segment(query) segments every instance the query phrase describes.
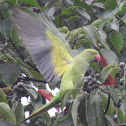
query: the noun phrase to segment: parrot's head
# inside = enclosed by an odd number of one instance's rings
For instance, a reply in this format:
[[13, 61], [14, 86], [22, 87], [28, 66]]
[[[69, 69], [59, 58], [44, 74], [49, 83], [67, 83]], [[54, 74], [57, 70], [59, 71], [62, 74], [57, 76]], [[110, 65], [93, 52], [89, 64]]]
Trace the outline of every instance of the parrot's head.
[[95, 59], [98, 59], [96, 60], [100, 61], [100, 57], [99, 52], [93, 49], [86, 49], [84, 52], [84, 56], [86, 61], [90, 63], [91, 62]]

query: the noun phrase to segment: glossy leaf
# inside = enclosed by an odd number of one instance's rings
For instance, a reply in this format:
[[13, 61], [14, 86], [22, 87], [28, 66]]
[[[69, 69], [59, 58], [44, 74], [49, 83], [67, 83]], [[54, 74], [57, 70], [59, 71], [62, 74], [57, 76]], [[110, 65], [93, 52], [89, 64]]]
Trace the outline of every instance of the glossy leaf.
[[5, 94], [0, 87], [0, 102], [4, 102], [8, 104], [8, 102], [6, 98]]
[[116, 66], [112, 64], [110, 65], [109, 65], [103, 68], [101, 72], [102, 76], [103, 82], [107, 79], [110, 74], [112, 78], [114, 78], [116, 73], [117, 73], [121, 70], [120, 67]]
[[38, 94], [35, 89], [31, 87], [32, 88], [27, 89], [27, 90], [30, 94], [31, 95], [35, 98], [33, 99], [37, 99], [38, 95]]
[[102, 30], [99, 30], [98, 32], [98, 36], [97, 36], [100, 43], [103, 47], [109, 50], [110, 49], [108, 43], [106, 41], [107, 37], [106, 33]]
[[51, 123], [51, 119], [49, 114], [50, 113], [46, 112], [42, 114], [42, 116], [48, 125]]
[[80, 9], [76, 9], [76, 11], [84, 17], [89, 20], [91, 20], [91, 19], [90, 15], [86, 12], [84, 11], [86, 10]]
[[74, 125], [75, 126], [77, 126], [77, 121], [78, 113], [77, 113], [80, 99], [80, 97], [84, 96], [83, 95], [79, 95], [79, 93], [74, 100], [72, 107], [72, 108], [71, 112]]
[[110, 28], [118, 32], [119, 30], [119, 22], [117, 18], [113, 18], [115, 19], [111, 22], [110, 23]]
[[117, 118], [120, 124], [125, 123], [125, 114], [123, 109], [121, 108], [117, 108], [116, 110]]
[[106, 119], [108, 122], [109, 126], [116, 126], [116, 124], [112, 118], [110, 117], [112, 116], [104, 115]]
[[31, 103], [34, 109], [35, 110], [36, 110], [41, 107], [42, 107], [42, 99], [40, 95], [38, 95], [37, 99], [34, 99], [34, 98], [31, 94], [30, 98], [31, 96]]
[[12, 29], [12, 23], [10, 18], [7, 18], [3, 20], [1, 18], [0, 21], [0, 31], [4, 38], [8, 38], [10, 33]]
[[84, 26], [84, 31], [85, 31], [87, 36], [92, 43], [93, 45], [97, 47], [97, 43], [96, 36], [95, 32], [92, 26], [90, 25], [86, 26]]
[[13, 112], [10, 108], [9, 105], [3, 102], [1, 102], [0, 105], [0, 112], [5, 118], [7, 122], [9, 122], [14, 125], [15, 123], [16, 125], [16, 120], [15, 116]]
[[102, 100], [99, 94], [95, 91], [90, 95], [89, 99], [87, 99], [87, 104], [86, 115], [87, 121], [89, 126], [102, 126], [100, 125], [106, 126], [106, 121], [103, 116], [104, 109], [103, 108], [104, 105]]
[[[24, 107], [20, 102], [16, 102], [13, 104], [13, 108], [16, 118], [16, 123], [24, 119], [24, 115], [25, 115], [24, 111]], [[21, 126], [23, 126], [23, 124], [18, 125]]]
[[99, 27], [99, 26], [102, 22], [102, 19], [100, 18], [96, 20], [90, 25], [94, 26]]
[[58, 28], [59, 31], [65, 33], [67, 33], [69, 31], [68, 27], [64, 27], [66, 26]]
[[114, 102], [115, 103], [117, 104], [119, 100], [119, 96], [120, 94], [118, 90], [113, 88], [113, 87], [108, 86], [110, 87], [108, 87], [110, 95]]
[[[103, 101], [104, 105], [104, 111], [106, 109], [108, 101], [108, 95], [104, 93], [100, 93], [100, 95]], [[109, 107], [107, 113], [107, 114], [111, 116], [113, 114], [114, 110], [114, 104], [111, 98], [110, 101]]]
[[97, 70], [99, 73], [100, 71], [100, 67], [95, 63], [91, 63], [90, 66]]
[[0, 64], [0, 72], [2, 76], [4, 83], [8, 85], [13, 84], [14, 81], [16, 81], [17, 77], [19, 74], [19, 68], [17, 64], [12, 64], [7, 63], [3, 64]]
[[100, 49], [102, 55], [105, 59], [108, 65], [111, 64], [119, 65], [118, 64], [118, 58], [116, 54], [117, 53], [115, 53], [111, 50], [104, 49]]
[[18, 5], [18, 0], [9, 0], [9, 2], [11, 2], [13, 4]]
[[114, 32], [110, 34], [109, 37], [109, 38], [111, 42], [115, 47], [119, 53], [122, 49], [123, 45], [123, 42], [124, 44], [123, 36], [120, 32]]
[[40, 8], [39, 4], [34, 0], [19, 0], [21, 1], [34, 6]]

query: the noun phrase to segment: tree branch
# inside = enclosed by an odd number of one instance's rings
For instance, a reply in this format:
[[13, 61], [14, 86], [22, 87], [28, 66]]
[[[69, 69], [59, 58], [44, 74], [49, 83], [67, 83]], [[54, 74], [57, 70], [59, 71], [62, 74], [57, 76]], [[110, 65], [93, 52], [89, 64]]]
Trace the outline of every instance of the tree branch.
[[18, 76], [17, 78], [21, 80], [29, 81], [33, 81], [37, 82], [48, 83], [46, 82], [48, 81], [44, 80], [33, 78], [26, 77]]

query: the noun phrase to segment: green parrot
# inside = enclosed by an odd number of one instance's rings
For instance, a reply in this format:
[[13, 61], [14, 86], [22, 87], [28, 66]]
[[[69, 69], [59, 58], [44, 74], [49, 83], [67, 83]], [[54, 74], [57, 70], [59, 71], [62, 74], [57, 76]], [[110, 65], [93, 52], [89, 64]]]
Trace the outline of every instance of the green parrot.
[[14, 8], [11, 12], [11, 16], [17, 31], [24, 45], [28, 51], [31, 57], [35, 63], [38, 69], [47, 81], [48, 83], [53, 84], [57, 83], [61, 78], [61, 82], [60, 89], [57, 95], [51, 99], [51, 101], [34, 112], [27, 118], [16, 124], [17, 125], [27, 120], [37, 116], [41, 114], [49, 109], [58, 103], [60, 103], [63, 97], [68, 90], [73, 89], [74, 89], [76, 84], [78, 84], [79, 89], [80, 88], [82, 79], [88, 68], [90, 63], [95, 59], [95, 56], [99, 61], [100, 57], [99, 53], [95, 50], [91, 49], [87, 49], [75, 57], [73, 57], [68, 46], [66, 41], [64, 38], [47, 15], [46, 13], [36, 14], [30, 14], [27, 12], [23, 10], [18, 8]]

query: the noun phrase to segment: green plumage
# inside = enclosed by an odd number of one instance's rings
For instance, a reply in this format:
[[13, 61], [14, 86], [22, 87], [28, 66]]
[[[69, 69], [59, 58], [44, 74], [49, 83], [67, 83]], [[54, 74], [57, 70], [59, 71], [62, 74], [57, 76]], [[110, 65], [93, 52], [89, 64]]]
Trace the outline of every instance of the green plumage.
[[12, 9], [11, 15], [18, 32], [19, 36], [21, 36], [23, 43], [31, 56], [33, 60], [36, 64], [39, 70], [47, 80], [48, 82], [55, 83], [62, 75], [62, 78], [59, 92], [58, 93], [51, 101], [34, 112], [26, 119], [18, 123], [17, 125], [21, 123], [30, 118], [35, 117], [51, 108], [52, 107], [56, 104], [60, 102], [65, 94], [69, 89], [73, 89], [77, 87], [80, 88], [83, 77], [89, 66], [90, 62], [92, 62], [98, 53], [98, 52], [92, 49], [87, 49], [82, 52], [78, 56], [74, 57], [69, 53], [68, 48], [65, 43], [65, 41], [61, 35], [53, 24], [48, 17], [43, 14], [39, 17], [40, 16], [33, 16], [22, 10], [17, 8], [13, 10]]

